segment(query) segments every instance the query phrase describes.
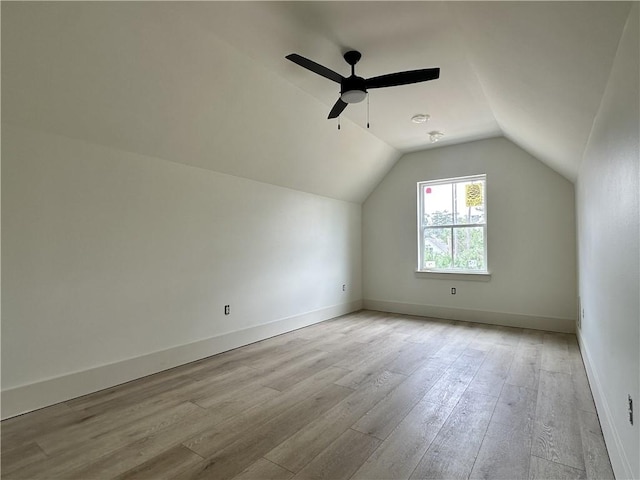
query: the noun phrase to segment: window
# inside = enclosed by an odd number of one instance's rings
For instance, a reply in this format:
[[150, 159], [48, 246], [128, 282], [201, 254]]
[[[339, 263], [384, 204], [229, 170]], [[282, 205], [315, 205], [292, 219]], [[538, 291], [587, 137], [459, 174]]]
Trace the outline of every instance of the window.
[[472, 273], [487, 273], [487, 258], [486, 189], [486, 175], [473, 176], [432, 181], [418, 182], [418, 271], [429, 272]]

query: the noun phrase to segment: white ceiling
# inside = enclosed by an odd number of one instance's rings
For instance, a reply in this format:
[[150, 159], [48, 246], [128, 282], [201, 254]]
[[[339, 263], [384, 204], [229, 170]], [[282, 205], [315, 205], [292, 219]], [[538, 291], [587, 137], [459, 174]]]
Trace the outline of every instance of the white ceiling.
[[[569, 179], [575, 179], [631, 4], [618, 2], [335, 2], [82, 2], [34, 3], [2, 2], [2, 117], [8, 122], [235, 175], [351, 201], [362, 201], [402, 153], [432, 147], [425, 132], [438, 129], [446, 135], [436, 146], [504, 135]], [[339, 86], [284, 59], [287, 54], [296, 52], [347, 76], [349, 68], [340, 55], [348, 49], [359, 49], [363, 56], [355, 71], [365, 77], [418, 68], [441, 67], [440, 80], [411, 85], [370, 91], [370, 130], [366, 129], [366, 103], [349, 106], [343, 115], [341, 131], [326, 116], [338, 96]], [[425, 125], [411, 124], [410, 117], [417, 113], [429, 113], [432, 119]]]

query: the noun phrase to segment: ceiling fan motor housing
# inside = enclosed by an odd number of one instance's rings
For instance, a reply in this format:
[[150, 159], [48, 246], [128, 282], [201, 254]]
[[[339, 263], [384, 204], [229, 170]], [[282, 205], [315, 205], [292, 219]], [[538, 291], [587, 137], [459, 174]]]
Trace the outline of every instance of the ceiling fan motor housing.
[[353, 75], [342, 80], [341, 85], [341, 99], [346, 103], [357, 103], [363, 100], [366, 96], [367, 92], [364, 78]]

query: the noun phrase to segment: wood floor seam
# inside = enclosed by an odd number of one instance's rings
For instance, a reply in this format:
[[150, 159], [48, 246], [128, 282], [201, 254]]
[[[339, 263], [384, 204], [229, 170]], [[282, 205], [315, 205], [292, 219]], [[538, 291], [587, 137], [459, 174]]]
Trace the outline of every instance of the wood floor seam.
[[180, 443], [180, 445], [192, 452], [194, 454], [198, 456], [203, 460], [205, 460], [205, 457], [204, 457], [194, 450], [190, 448], [184, 443]]
[[292, 474], [292, 476], [296, 474], [297, 473], [290, 470], [289, 470], [285, 467], [263, 456], [264, 457], [260, 457], [264, 460], [275, 465]]
[[534, 454], [530, 455], [539, 459], [544, 460], [566, 467], [577, 470], [585, 471], [584, 469], [580, 469], [575, 467], [575, 466], [565, 464], [556, 460], [552, 460], [544, 458]]

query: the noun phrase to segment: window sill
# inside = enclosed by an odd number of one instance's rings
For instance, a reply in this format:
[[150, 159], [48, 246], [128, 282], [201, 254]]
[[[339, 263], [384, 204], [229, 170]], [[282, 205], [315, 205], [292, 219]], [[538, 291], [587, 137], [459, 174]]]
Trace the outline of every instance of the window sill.
[[491, 280], [491, 273], [487, 272], [472, 273], [450, 272], [442, 272], [426, 271], [416, 270], [415, 273], [416, 278], [423, 278], [447, 280], [477, 281], [482, 281], [487, 282]]

